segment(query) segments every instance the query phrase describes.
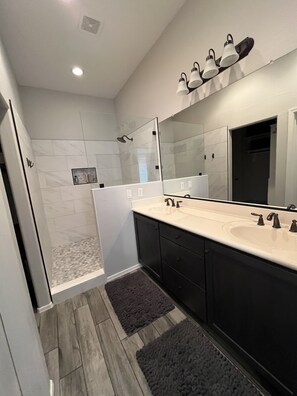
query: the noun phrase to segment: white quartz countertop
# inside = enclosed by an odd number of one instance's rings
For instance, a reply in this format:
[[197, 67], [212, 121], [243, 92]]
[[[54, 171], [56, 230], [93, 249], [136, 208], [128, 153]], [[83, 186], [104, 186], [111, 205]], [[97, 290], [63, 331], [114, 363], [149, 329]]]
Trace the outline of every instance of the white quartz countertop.
[[190, 199], [182, 203], [180, 208], [176, 208], [168, 207], [163, 201], [163, 197], [158, 198], [132, 202], [132, 211], [152, 218], [190, 232], [267, 260], [295, 270], [297, 270], [297, 233], [289, 232], [289, 224], [283, 224], [281, 229], [273, 229], [271, 222], [266, 222], [265, 226], [258, 226], [256, 217], [238, 214], [234, 215], [227, 212], [199, 208], [196, 203], [192, 204]]

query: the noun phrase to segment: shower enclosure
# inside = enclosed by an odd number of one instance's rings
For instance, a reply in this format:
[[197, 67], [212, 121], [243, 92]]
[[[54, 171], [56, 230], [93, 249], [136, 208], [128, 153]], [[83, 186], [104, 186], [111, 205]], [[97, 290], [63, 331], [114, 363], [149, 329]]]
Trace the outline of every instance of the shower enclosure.
[[104, 282], [106, 278], [103, 263], [92, 194], [94, 188], [109, 188], [129, 183], [137, 183], [160, 180], [159, 159], [157, 136], [152, 127], [156, 122], [146, 124], [134, 131], [125, 130], [124, 138], [117, 140], [120, 134], [115, 114], [79, 112], [80, 122], [72, 124], [72, 128], [76, 126], [76, 139], [65, 139], [67, 132], [61, 140], [60, 135], [53, 131], [53, 139], [31, 139], [22, 120], [12, 106], [7, 111], [7, 124], [1, 123], [0, 163], [3, 175], [7, 171], [7, 194], [10, 198], [11, 212], [17, 212], [15, 223], [15, 232], [19, 234], [19, 244], [25, 271], [28, 275], [27, 283], [32, 285], [32, 304], [38, 308], [45, 309], [51, 305], [52, 301], [56, 302]]
[[146, 124], [121, 139], [117, 139], [118, 129], [117, 123], [114, 115], [100, 115], [99, 126], [103, 123], [110, 126], [103, 136], [98, 133], [99, 138], [91, 131], [83, 125], [87, 124], [83, 113], [82, 114], [83, 139], [79, 140], [43, 140], [33, 139], [32, 144], [34, 152], [44, 209], [52, 247], [52, 260], [51, 287], [53, 293], [59, 292], [63, 289], [92, 278], [104, 276], [104, 268], [91, 192], [92, 188], [106, 188], [126, 184], [160, 180], [157, 139], [156, 132], [152, 132], [151, 122]]

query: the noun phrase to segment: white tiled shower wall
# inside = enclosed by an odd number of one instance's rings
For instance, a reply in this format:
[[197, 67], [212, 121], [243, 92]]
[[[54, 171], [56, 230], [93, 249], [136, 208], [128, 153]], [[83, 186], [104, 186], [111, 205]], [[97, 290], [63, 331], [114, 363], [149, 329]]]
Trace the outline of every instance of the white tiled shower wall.
[[204, 134], [204, 148], [206, 157], [205, 164], [205, 172], [208, 176], [209, 192], [209, 197], [214, 199], [228, 200], [228, 183], [227, 160], [227, 154], [228, 150], [227, 143], [228, 127], [222, 127]]
[[96, 167], [98, 180], [99, 183], [103, 183], [107, 186], [122, 184], [122, 178], [119, 154], [118, 143], [111, 141], [88, 141], [86, 142], [78, 140], [38, 140], [34, 139], [32, 143], [36, 161], [42, 196], [50, 234], [51, 242], [53, 247], [63, 245], [97, 235], [97, 231], [94, 211], [90, 189], [95, 185], [73, 185], [71, 170], [73, 168], [86, 167]]
[[173, 143], [161, 143], [161, 154], [163, 178], [165, 179], [176, 178], [182, 178], [192, 176], [196, 176], [200, 173], [205, 174], [204, 161], [204, 139], [203, 135], [199, 135]]
[[[208, 176], [208, 192], [201, 195], [216, 199], [220, 199], [224, 200], [228, 199], [227, 155], [227, 138], [228, 130], [226, 126], [218, 129], [199, 135], [175, 142], [161, 143], [161, 149], [162, 171], [164, 180], [169, 181], [171, 179], [180, 179], [180, 183], [185, 177], [196, 176], [200, 173], [204, 174]], [[165, 191], [172, 194], [172, 189], [175, 183], [168, 183], [165, 188], [169, 188], [170, 192]], [[177, 193], [184, 190], [178, 187]]]

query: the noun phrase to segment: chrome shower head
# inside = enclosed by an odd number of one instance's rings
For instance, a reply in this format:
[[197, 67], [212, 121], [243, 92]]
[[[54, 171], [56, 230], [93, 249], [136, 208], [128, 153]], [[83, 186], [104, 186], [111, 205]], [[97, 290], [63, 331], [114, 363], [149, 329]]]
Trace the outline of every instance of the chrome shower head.
[[131, 141], [133, 141], [133, 138], [130, 138], [126, 135], [121, 136], [123, 137], [117, 137], [117, 140], [122, 143], [126, 143], [126, 142], [125, 138]]

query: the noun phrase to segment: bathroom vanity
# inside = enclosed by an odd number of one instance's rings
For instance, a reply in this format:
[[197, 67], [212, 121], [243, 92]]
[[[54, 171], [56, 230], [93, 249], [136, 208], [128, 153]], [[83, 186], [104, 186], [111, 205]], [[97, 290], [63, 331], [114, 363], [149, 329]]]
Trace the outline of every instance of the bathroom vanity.
[[[228, 344], [237, 352], [261, 375], [276, 389], [275, 394], [297, 394], [297, 317], [296, 313], [297, 295], [297, 272], [294, 268], [294, 261], [292, 257], [289, 266], [285, 265], [286, 261], [282, 254], [280, 238], [293, 243], [295, 237], [297, 249], [297, 234], [290, 235], [288, 229], [272, 230], [273, 243], [276, 248], [271, 250], [271, 260], [268, 251], [261, 253], [261, 247], [253, 248], [251, 243], [238, 242], [229, 231], [235, 227], [251, 227], [251, 232], [257, 235], [255, 230], [259, 230], [252, 219], [209, 213], [196, 212], [186, 207], [181, 210], [160, 205], [153, 207], [135, 207], [134, 212], [135, 226], [139, 261], [160, 283], [168, 291], [222, 340]], [[270, 233], [271, 224], [261, 228], [265, 237]], [[250, 255], [250, 251], [260, 253]]]

